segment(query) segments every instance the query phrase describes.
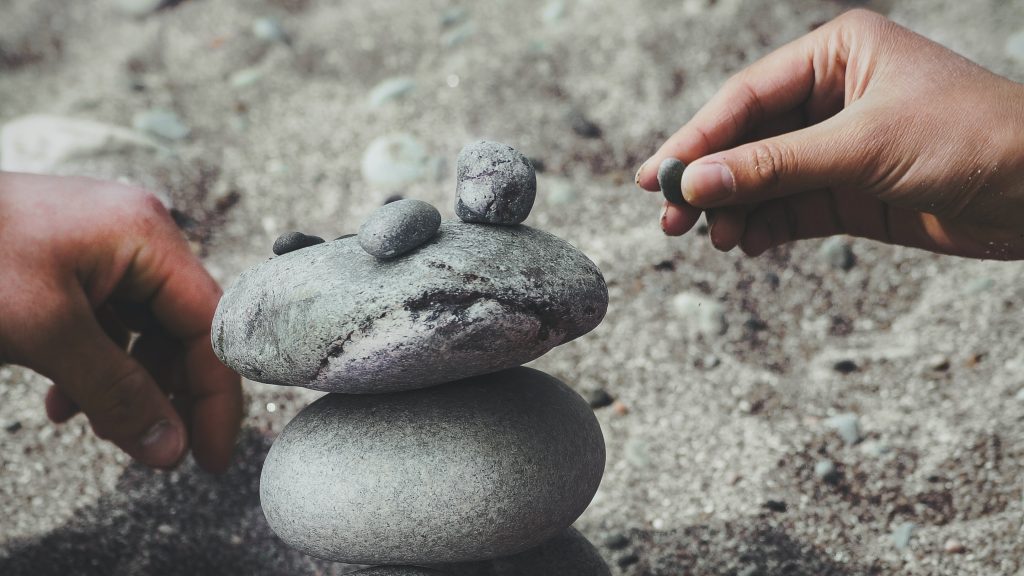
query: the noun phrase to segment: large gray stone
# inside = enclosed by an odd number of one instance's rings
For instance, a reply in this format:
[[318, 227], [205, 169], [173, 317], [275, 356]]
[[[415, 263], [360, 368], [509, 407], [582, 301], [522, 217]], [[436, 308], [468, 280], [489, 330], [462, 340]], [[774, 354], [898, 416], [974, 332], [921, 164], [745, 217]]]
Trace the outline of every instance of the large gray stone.
[[535, 200], [537, 184], [535, 170], [529, 160], [518, 151], [504, 144], [487, 141], [480, 141], [464, 147], [459, 153], [457, 167], [457, 198], [455, 212], [462, 221], [504, 225], [514, 225], [522, 222], [528, 217]]
[[423, 568], [407, 566], [377, 566], [354, 572], [351, 576], [453, 576], [449, 573]]
[[573, 528], [569, 528], [561, 533], [537, 547], [511, 556], [485, 561], [443, 565], [438, 567], [455, 576], [610, 576], [610, 569], [596, 548], [581, 534]]
[[606, 454], [600, 426], [586, 402], [562, 382], [542, 372], [522, 367], [421, 390], [379, 395], [328, 394], [306, 408], [288, 424], [273, 445], [265, 461], [260, 486], [262, 508], [272, 529], [289, 545], [313, 556], [346, 563], [415, 565], [483, 560], [514, 554], [536, 546], [564, 530], [585, 510], [599, 486]]
[[249, 379], [273, 384], [302, 386], [331, 392], [368, 393], [413, 389], [516, 366], [537, 358], [554, 347], [585, 334], [599, 324], [607, 308], [607, 288], [598, 268], [577, 249], [552, 235], [525, 226], [509, 227], [485, 226], [444, 221], [438, 235], [411, 254], [383, 262], [364, 252], [354, 236], [316, 245], [260, 263], [244, 272], [222, 298], [214, 319], [213, 344], [217, 355], [228, 365]]

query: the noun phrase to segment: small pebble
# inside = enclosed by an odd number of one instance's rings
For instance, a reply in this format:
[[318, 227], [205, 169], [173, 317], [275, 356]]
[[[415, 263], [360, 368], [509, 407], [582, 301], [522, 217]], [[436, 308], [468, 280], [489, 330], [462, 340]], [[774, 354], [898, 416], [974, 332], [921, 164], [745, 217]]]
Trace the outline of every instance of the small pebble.
[[624, 416], [629, 413], [629, 409], [627, 405], [620, 400], [616, 400], [612, 403], [611, 408], [614, 413], [619, 416]]
[[947, 540], [944, 544], [943, 549], [945, 553], [950, 554], [959, 554], [964, 553], [966, 549], [963, 543], [955, 538], [952, 538]]
[[585, 399], [591, 407], [595, 409], [611, 406], [615, 399], [605, 390], [600, 388], [586, 391], [584, 394]]
[[403, 199], [385, 205], [377, 209], [363, 224], [358, 235], [359, 244], [368, 253], [379, 259], [389, 259], [405, 254], [428, 241], [436, 235], [441, 223], [441, 216], [437, 209], [428, 203], [412, 199]]
[[537, 181], [535, 171], [528, 159], [512, 147], [497, 142], [479, 141], [463, 147], [458, 156], [457, 167], [457, 198], [455, 211], [459, 218], [466, 222], [505, 225], [515, 225], [524, 221], [532, 209], [536, 195]]
[[405, 199], [401, 194], [393, 194], [384, 199], [383, 205], [385, 205]]
[[773, 512], [786, 512], [788, 508], [787, 502], [780, 500], [773, 500], [769, 499], [764, 502], [762, 506], [766, 509]]
[[1024, 61], [1024, 30], [1021, 30], [1008, 37], [1005, 46], [1005, 48], [1007, 55], [1020, 61]]
[[274, 18], [264, 17], [254, 21], [252, 25], [252, 31], [255, 37], [268, 42], [277, 42], [288, 43], [288, 37], [280, 22]]
[[846, 375], [858, 371], [859, 369], [858, 365], [854, 361], [847, 359], [836, 362], [833, 366], [833, 370], [841, 374]]
[[230, 85], [235, 88], [242, 88], [253, 85], [260, 81], [264, 75], [264, 70], [259, 67], [248, 67], [234, 72], [229, 78]]
[[673, 305], [678, 314], [682, 316], [691, 335], [699, 334], [708, 337], [720, 336], [726, 332], [728, 327], [725, 314], [726, 310], [725, 306], [716, 300], [701, 294], [687, 292], [674, 296]]
[[307, 235], [300, 232], [288, 232], [278, 237], [272, 248], [273, 253], [279, 256], [301, 249], [316, 245], [324, 242], [324, 239], [317, 236]]
[[677, 205], [681, 205], [685, 203], [682, 193], [681, 184], [681, 179], [686, 166], [684, 163], [675, 158], [666, 158], [660, 165], [658, 171], [658, 182], [664, 197], [669, 202]]
[[880, 457], [889, 452], [889, 447], [880, 442], [872, 440], [865, 441], [860, 447], [860, 450], [866, 455], [874, 457]]
[[611, 533], [603, 541], [604, 546], [612, 550], [620, 550], [626, 548], [630, 543], [630, 539], [625, 534], [619, 533]]
[[859, 420], [856, 414], [850, 413], [844, 413], [829, 418], [825, 421], [826, 425], [836, 430], [839, 435], [843, 440], [845, 444], [850, 445], [856, 444], [861, 438], [861, 433]]
[[846, 271], [852, 269], [855, 264], [856, 259], [847, 239], [841, 236], [833, 236], [823, 242], [819, 250], [820, 255], [828, 264], [834, 268]]
[[384, 79], [372, 89], [369, 96], [369, 103], [371, 107], [378, 108], [389, 102], [400, 99], [410, 94], [414, 91], [416, 86], [415, 82], [412, 78], [405, 76]]
[[440, 15], [440, 23], [442, 27], [447, 28], [464, 22], [468, 15], [468, 11], [464, 7], [458, 6], [453, 6], [443, 9]]
[[914, 523], [910, 522], [905, 522], [900, 524], [892, 531], [891, 538], [896, 548], [903, 550], [908, 548], [916, 527]]
[[548, 2], [541, 11], [541, 18], [546, 24], [551, 24], [561, 19], [565, 15], [566, 9], [565, 0], [553, 0]]
[[17, 432], [22, 429], [22, 425], [20, 421], [14, 421], [9, 423], [4, 426], [5, 431], [12, 434]]
[[420, 141], [408, 134], [399, 133], [377, 138], [370, 143], [363, 155], [361, 165], [363, 178], [372, 185], [384, 188], [397, 189], [423, 180], [432, 174], [436, 167], [429, 156], [425, 147]]
[[635, 564], [639, 562], [639, 556], [635, 553], [631, 552], [617, 558], [616, 562], [620, 568], [625, 568]]
[[838, 472], [834, 463], [830, 460], [820, 460], [815, 464], [814, 471], [815, 476], [824, 481], [831, 483], [838, 479]]
[[345, 234], [340, 236], [336, 238], [336, 240], [340, 240], [357, 236], [357, 234], [352, 233], [350, 234]]
[[475, 28], [471, 22], [466, 22], [445, 32], [441, 37], [441, 45], [447, 48], [454, 48], [464, 44], [467, 40], [473, 36], [475, 32]]
[[134, 16], [142, 16], [155, 11], [164, 6], [168, 0], [116, 0], [115, 5], [123, 13]]
[[191, 131], [180, 119], [177, 114], [172, 111], [164, 109], [152, 109], [137, 113], [133, 119], [133, 127], [137, 130], [171, 140], [180, 140], [186, 138]]
[[749, 565], [737, 572], [737, 576], [755, 576], [759, 573], [757, 565]]
[[582, 111], [574, 108], [567, 114], [567, 119], [572, 130], [578, 135], [584, 138], [593, 139], [599, 138], [603, 135], [601, 128], [587, 117]]
[[973, 295], [980, 294], [989, 290], [995, 285], [994, 279], [990, 277], [979, 277], [970, 279], [964, 286], [964, 292], [969, 295]]

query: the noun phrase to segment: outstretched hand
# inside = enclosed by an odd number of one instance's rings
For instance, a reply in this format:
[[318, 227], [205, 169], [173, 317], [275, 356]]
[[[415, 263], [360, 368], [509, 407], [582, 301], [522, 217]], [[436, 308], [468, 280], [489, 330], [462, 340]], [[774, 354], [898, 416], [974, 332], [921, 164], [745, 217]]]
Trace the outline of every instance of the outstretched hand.
[[751, 256], [791, 241], [843, 233], [950, 254], [993, 259], [1024, 259], [1024, 86], [991, 73], [943, 47], [868, 11], [855, 9], [769, 55], [735, 76], [637, 172], [636, 184], [650, 191], [658, 190], [657, 173], [661, 160], [672, 156], [689, 164], [682, 178], [684, 205], [666, 205], [661, 224], [667, 235], [682, 235], [694, 225], [703, 210], [708, 213], [710, 241], [722, 251], [739, 246]]
[[[0, 287], [0, 360], [24, 365], [54, 380], [45, 401], [49, 418], [60, 423], [84, 411], [97, 435], [110, 440], [141, 463], [155, 467], [172, 467], [184, 457], [190, 442], [198, 464], [211, 471], [224, 471], [229, 463], [241, 417], [240, 378], [220, 363], [211, 349], [209, 330], [221, 290], [193, 255], [163, 205], [149, 193], [127, 186], [84, 179], [0, 173]], [[132, 332], [140, 334], [127, 351]]]

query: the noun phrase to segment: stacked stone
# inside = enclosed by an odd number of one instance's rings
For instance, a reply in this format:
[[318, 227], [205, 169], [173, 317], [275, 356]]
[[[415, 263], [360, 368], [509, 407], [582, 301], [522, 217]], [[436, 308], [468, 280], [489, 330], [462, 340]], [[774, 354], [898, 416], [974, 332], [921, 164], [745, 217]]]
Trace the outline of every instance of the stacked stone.
[[591, 544], [569, 527], [591, 502], [603, 473], [606, 452], [600, 427], [587, 403], [567, 385], [546, 373], [520, 366], [597, 327], [607, 310], [607, 288], [599, 269], [577, 249], [556, 237], [521, 224], [532, 209], [537, 187], [533, 167], [523, 155], [502, 143], [480, 142], [464, 147], [458, 159], [457, 221], [443, 221], [435, 208], [418, 200], [391, 201], [368, 218], [358, 234], [329, 242], [296, 233], [280, 238], [274, 250], [279, 256], [245, 271], [221, 300], [214, 322], [214, 348], [220, 359], [248, 378], [270, 384], [301, 386], [329, 393], [299, 412], [275, 441], [264, 464], [260, 486], [261, 504], [270, 526], [286, 543], [310, 555], [339, 562], [374, 565], [367, 575], [605, 575], [609, 570]]

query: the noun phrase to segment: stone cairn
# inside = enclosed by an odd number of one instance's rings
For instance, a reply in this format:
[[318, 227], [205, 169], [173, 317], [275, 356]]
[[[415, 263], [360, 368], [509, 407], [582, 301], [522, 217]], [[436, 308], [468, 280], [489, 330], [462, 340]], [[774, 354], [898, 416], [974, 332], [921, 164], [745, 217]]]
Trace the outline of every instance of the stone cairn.
[[261, 505], [271, 528], [290, 546], [321, 559], [372, 566], [360, 575], [607, 575], [608, 568], [592, 545], [570, 526], [591, 502], [603, 474], [606, 453], [600, 427], [587, 403], [567, 385], [546, 373], [520, 366], [597, 327], [607, 310], [608, 290], [600, 271], [585, 255], [559, 238], [521, 224], [531, 211], [536, 192], [535, 170], [523, 155], [504, 144], [482, 141], [463, 148], [458, 159], [457, 221], [443, 221], [435, 207], [415, 199], [386, 203], [367, 219], [358, 233], [328, 242], [298, 233], [284, 234], [273, 246], [276, 257], [246, 270], [222, 298], [213, 325], [216, 355], [247, 378], [271, 384], [301, 386], [329, 393], [302, 410], [281, 432], [264, 462], [260, 487]]

